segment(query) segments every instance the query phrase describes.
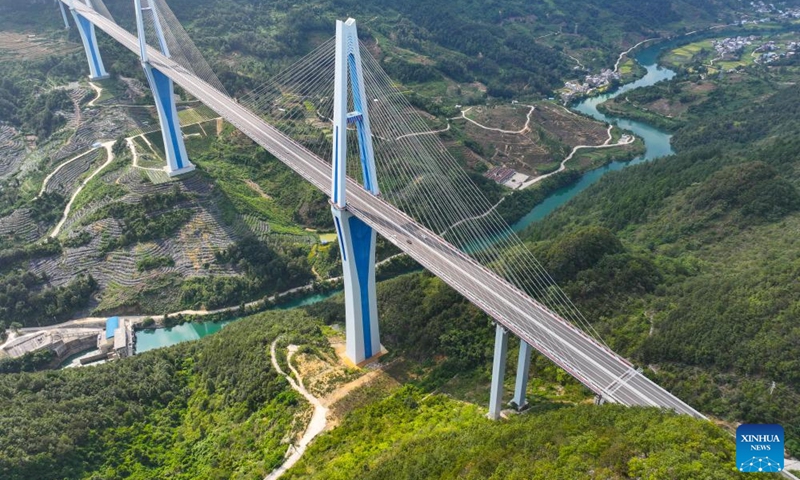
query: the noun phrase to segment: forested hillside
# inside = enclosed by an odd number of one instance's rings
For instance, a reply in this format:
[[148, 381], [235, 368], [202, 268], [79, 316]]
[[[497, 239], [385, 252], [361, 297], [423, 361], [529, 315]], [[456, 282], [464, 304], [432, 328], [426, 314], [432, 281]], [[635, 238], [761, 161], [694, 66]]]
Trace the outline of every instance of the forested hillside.
[[353, 413], [342, 426], [313, 445], [303, 462], [288, 472], [287, 479], [345, 480], [357, 477], [363, 479], [388, 479], [486, 478], [560, 480], [583, 478], [630, 479], [718, 479], [747, 478], [730, 468], [734, 458], [730, 437], [715, 426], [651, 409], [634, 409], [610, 405], [599, 407], [586, 405], [567, 407], [552, 406], [539, 412], [514, 417], [499, 424], [481, 417], [482, 409], [439, 395], [432, 396], [413, 388], [404, 388], [382, 401]]
[[[176, 0], [171, 3], [182, 21], [187, 22], [191, 36], [215, 58], [235, 56], [252, 57], [259, 61], [229, 73], [237, 75], [242, 86], [272, 73], [312, 47], [318, 41], [333, 36], [334, 19], [350, 16], [358, 20], [363, 41], [375, 45], [375, 50], [390, 76], [406, 84], [427, 84], [421, 92], [438, 92], [430, 87], [447, 79], [463, 84], [478, 81], [487, 86], [487, 94], [493, 97], [507, 97], [523, 95], [550, 95], [571, 73], [575, 62], [562, 52], [574, 52], [595, 70], [612, 65], [619, 51], [641, 40], [690, 25], [695, 26], [729, 20], [732, 9], [742, 6], [740, 1], [661, 0], [616, 2], [612, 5], [594, 0], [562, 0], [554, 2], [531, 2], [508, 0], [455, 2], [423, 1], [397, 2], [321, 1], [300, 5], [290, 2], [258, 2], [242, 0], [217, 0], [203, 3], [200, 9], [195, 3]], [[219, 62], [218, 69], [226, 72], [225, 62]], [[115, 0], [111, 0], [108, 7], [114, 11]], [[240, 78], [243, 71], [251, 78]], [[241, 89], [237, 83], [231, 90]]]
[[[681, 151], [675, 156], [610, 175], [548, 219], [527, 231], [527, 238], [559, 279], [615, 350], [639, 362], [660, 383], [702, 411], [731, 420], [780, 423], [786, 426], [790, 451], [800, 455], [800, 418], [796, 407], [800, 396], [800, 341], [800, 285], [800, 246], [797, 234], [800, 229], [799, 91], [786, 83], [799, 74], [795, 68], [780, 67], [767, 75], [760, 70], [729, 75], [713, 83], [715, 89], [679, 118], [685, 125], [677, 130], [672, 143]], [[696, 76], [682, 76], [671, 83], [678, 93], [704, 84]], [[622, 267], [633, 261], [637, 269], [632, 276]], [[625, 261], [618, 252], [621, 246], [631, 252]], [[623, 282], [626, 287], [614, 293], [613, 286]], [[572, 258], [566, 271], [563, 267], [565, 256]]]
[[[546, 96], [562, 85], [565, 78], [573, 75], [574, 60], [564, 53], [577, 55], [588, 68], [595, 70], [612, 66], [619, 52], [641, 40], [688, 28], [733, 21], [732, 12], [744, 3], [738, 0], [663, 0], [603, 2], [596, 0], [560, 0], [552, 2], [528, 2], [517, 0], [451, 2], [435, 1], [388, 2], [384, 1], [318, 0], [302, 4], [284, 1], [232, 0], [191, 1], [171, 0], [170, 5], [230, 91], [236, 94], [260, 84], [334, 34], [334, 19], [350, 16], [358, 19], [363, 41], [375, 45], [374, 50], [391, 76], [405, 84], [420, 85], [421, 92], [456, 97], [455, 92], [442, 90], [445, 81], [466, 84], [477, 81], [485, 85], [491, 97], [507, 97], [523, 95]], [[5, 8], [9, 19], [19, 26], [47, 19], [28, 20], [43, 4], [6, 2]], [[106, 5], [120, 23], [133, 30], [133, 6], [125, 0], [106, 0]], [[61, 20], [54, 10], [50, 24], [55, 28]], [[111, 46], [101, 38], [104, 49]]]
[[[332, 406], [333, 417], [343, 419], [342, 426], [319, 438], [287, 478], [439, 478], [444, 475], [502, 476], [506, 478], [576, 478], [595, 471], [607, 478], [674, 478], [675, 472], [698, 478], [738, 478], [728, 467], [733, 457], [733, 443], [727, 433], [708, 423], [651, 409], [630, 409], [614, 406], [568, 405], [590, 398], [582, 387], [542, 357], [535, 356], [531, 413], [501, 423], [483, 418], [492, 346], [490, 320], [439, 280], [426, 274], [411, 274], [378, 285], [385, 343], [393, 359], [380, 376]], [[77, 478], [133, 479], [262, 478], [281, 462], [288, 442], [304, 429], [307, 404], [270, 365], [270, 344], [280, 336], [280, 352], [293, 343], [310, 358], [330, 358], [330, 347], [322, 332], [338, 335], [324, 324], [341, 319], [344, 313], [341, 296], [302, 311], [266, 312], [232, 323], [214, 336], [99, 366], [51, 372], [0, 374], [0, 475], [10, 480]], [[277, 357], [287, 371], [283, 353]], [[471, 395], [479, 390], [479, 404]], [[419, 331], [409, 339], [408, 331]]]
[[[185, 95], [179, 95], [187, 145], [198, 171], [175, 182], [163, 178], [163, 149], [138, 59], [100, 33], [98, 38], [112, 78], [90, 88], [76, 30], [65, 31], [52, 1], [0, 2], [0, 29], [3, 37], [0, 77], [0, 134], [5, 144], [0, 185], [0, 337], [8, 327], [47, 325], [81, 315], [148, 314], [236, 305], [340, 274], [337, 245], [331, 241], [328, 201], [285, 166]], [[613, 349], [635, 362], [648, 376], [703, 412], [728, 422], [781, 423], [786, 428], [788, 452], [800, 456], [800, 156], [800, 69], [788, 60], [779, 66], [716, 72], [687, 66], [674, 81], [632, 93], [624, 102], [669, 104], [670, 109], [645, 117], [674, 131], [675, 156], [613, 174], [523, 234], [534, 253]], [[583, 478], [735, 478], [732, 437], [715, 425], [655, 410], [590, 405], [593, 394], [542, 356], [534, 355], [528, 413], [497, 424], [484, 419], [493, 345], [493, 323], [484, 313], [427, 273], [414, 273], [382, 283], [378, 288], [382, 341], [389, 350], [376, 380], [331, 406], [339, 426], [316, 440], [288, 478]], [[451, 120], [461, 105], [510, 104], [509, 99], [541, 101], [566, 81], [613, 65], [621, 52], [642, 40], [737, 20], [733, 12], [751, 3], [737, 0], [578, 0], [406, 1], [168, 0], [231, 94], [240, 98], [332, 36], [335, 18], [357, 17], [363, 42], [431, 124], [448, 131], [442, 137], [486, 192], [510, 222], [580, 175], [572, 169], [515, 194], [482, 176], [495, 145], [482, 146]], [[278, 465], [308, 421], [309, 406], [271, 366], [269, 346], [277, 338], [311, 358], [337, 361], [329, 342], [339, 338], [344, 311], [341, 295], [301, 310], [265, 313], [246, 318], [203, 340], [93, 367], [62, 371], [0, 374], [0, 478], [262, 478]], [[106, 0], [109, 8], [122, 25], [132, 28], [132, 1]], [[41, 56], [12, 48], [29, 35], [47, 35]], [[1, 364], [0, 372], [33, 369], [40, 358], [30, 356]], [[116, 157], [104, 168], [106, 149], [91, 146], [102, 139]], [[337, 386], [357, 374], [348, 369], [331, 380]], [[515, 362], [509, 360], [506, 393], [510, 392]], [[64, 229], [46, 241], [64, 214]], [[381, 242], [380, 259], [396, 252]], [[554, 140], [562, 158], [571, 149]], [[72, 194], [72, 214], [63, 213]]]
[[0, 374], [0, 478], [11, 480], [82, 478], [122, 479], [177, 478], [262, 478], [282, 461], [285, 450], [282, 440], [299, 432], [294, 417], [308, 408], [302, 399], [273, 368], [270, 362], [269, 346], [280, 334], [288, 342], [301, 343], [312, 348], [329, 348], [320, 333], [318, 322], [299, 312], [263, 313], [227, 327], [218, 334], [198, 342], [145, 353], [126, 360], [89, 368], [68, 369], [55, 372]]

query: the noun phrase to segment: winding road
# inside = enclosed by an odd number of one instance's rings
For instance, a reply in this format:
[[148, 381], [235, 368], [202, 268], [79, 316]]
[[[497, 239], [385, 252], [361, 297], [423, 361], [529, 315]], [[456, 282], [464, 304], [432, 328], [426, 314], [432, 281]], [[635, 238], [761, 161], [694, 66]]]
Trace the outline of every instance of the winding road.
[[318, 435], [324, 431], [327, 425], [328, 408], [317, 398], [308, 392], [303, 383], [302, 377], [291, 364], [292, 357], [299, 347], [295, 345], [289, 345], [286, 361], [291, 371], [296, 377], [297, 381], [281, 369], [276, 356], [276, 346], [281, 337], [279, 337], [272, 344], [270, 349], [272, 365], [280, 375], [284, 376], [293, 389], [300, 393], [315, 408], [312, 417], [301, 439], [296, 446], [291, 444], [287, 452], [288, 456], [282, 465], [266, 476], [264, 480], [273, 480], [278, 478], [290, 468], [301, 458], [311, 441]]
[[58, 236], [69, 215], [72, 206], [75, 200], [86, 185], [97, 175], [104, 169], [113, 162], [114, 156], [112, 148], [114, 141], [109, 141], [101, 144], [106, 149], [108, 157], [105, 163], [99, 167], [88, 177], [83, 181], [79, 187], [73, 194], [65, 208], [62, 218], [56, 226], [49, 236], [53, 238]]
[[314, 410], [312, 417], [297, 445], [290, 445], [287, 450], [284, 463], [266, 476], [264, 480], [274, 480], [280, 477], [300, 459], [313, 439], [323, 432], [330, 426], [329, 407], [357, 388], [361, 387], [375, 378], [381, 373], [381, 369], [374, 369], [343, 385], [322, 399], [316, 397], [306, 390], [302, 376], [292, 363], [293, 356], [300, 348], [296, 345], [288, 345], [286, 361], [291, 373], [287, 374], [280, 366], [277, 359], [276, 348], [281, 337], [278, 337], [271, 345], [270, 349], [272, 365], [280, 375], [284, 376], [292, 388], [299, 393], [313, 406]]
[[579, 150], [586, 149], [599, 149], [623, 146], [631, 144], [635, 142], [635, 137], [629, 136], [625, 141], [621, 140], [617, 143], [611, 145], [613, 124], [608, 126], [608, 138], [602, 145], [581, 145], [575, 146], [571, 152], [561, 163], [559, 169], [549, 173], [536, 177], [525, 182], [520, 187], [520, 189], [525, 189], [549, 177], [566, 170], [566, 165], [574, 156]]
[[82, 153], [62, 163], [55, 168], [51, 173], [47, 175], [43, 181], [42, 186], [39, 193], [38, 192], [37, 198], [42, 196], [45, 193], [47, 185], [50, 179], [64, 167], [72, 162], [92, 153], [95, 151], [95, 147], [90, 150]]
[[464, 119], [485, 130], [494, 131], [506, 134], [523, 134], [530, 131], [531, 116], [535, 109], [535, 106], [527, 105], [522, 105], [530, 108], [530, 109], [526, 117], [526, 122], [523, 128], [517, 131], [512, 131], [489, 127], [483, 125], [467, 117], [466, 114], [473, 108], [471, 107], [461, 111], [461, 116], [452, 118], [449, 120], [460, 119]]

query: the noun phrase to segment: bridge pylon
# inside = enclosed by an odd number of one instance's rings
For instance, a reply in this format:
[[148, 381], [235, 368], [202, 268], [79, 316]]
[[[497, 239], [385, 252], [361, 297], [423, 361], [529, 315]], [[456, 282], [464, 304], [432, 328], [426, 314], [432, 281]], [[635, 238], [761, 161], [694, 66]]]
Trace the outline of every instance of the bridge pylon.
[[60, 11], [65, 27], [66, 31], [70, 29], [70, 27], [64, 3], [59, 0], [55, 0], [58, 5], [59, 5]]
[[[346, 315], [346, 355], [357, 366], [382, 353], [379, 334], [377, 303], [375, 285], [375, 259], [376, 231], [347, 210], [346, 192], [347, 164], [347, 126], [351, 125], [355, 127], [365, 189], [375, 195], [379, 195], [369, 116], [355, 19], [349, 19], [345, 22], [336, 21], [336, 50], [334, 87], [332, 182], [332, 212], [339, 242], [343, 268]], [[351, 101], [354, 111], [348, 110]]]
[[[74, 7], [75, 0], [69, 0], [69, 7], [79, 31], [90, 68], [90, 80], [101, 80], [109, 77], [102, 60], [97, 42], [94, 23], [92, 23], [77, 11]], [[83, 0], [86, 5], [93, 9], [92, 0]], [[68, 24], [64, 16], [65, 23], [68, 29]]]
[[150, 63], [147, 51], [147, 45], [144, 21], [145, 11], [151, 15], [160, 51], [166, 58], [171, 56], [155, 3], [150, 0], [134, 0], [135, 4], [137, 28], [140, 51], [140, 59], [154, 98], [159, 119], [167, 162], [165, 169], [170, 177], [187, 173], [195, 169], [195, 165], [190, 162], [186, 150], [181, 129], [174, 96], [174, 88], [173, 81]]

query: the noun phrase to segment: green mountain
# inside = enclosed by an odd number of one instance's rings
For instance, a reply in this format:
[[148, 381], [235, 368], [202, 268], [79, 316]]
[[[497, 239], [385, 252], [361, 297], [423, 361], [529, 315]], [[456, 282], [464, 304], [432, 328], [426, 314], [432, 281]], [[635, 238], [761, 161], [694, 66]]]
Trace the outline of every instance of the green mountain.
[[[675, 478], [739, 478], [730, 468], [734, 445], [728, 434], [709, 423], [652, 409], [629, 409], [616, 406], [573, 405], [565, 400], [590, 400], [585, 390], [539, 356], [535, 360], [537, 394], [531, 412], [503, 423], [483, 418], [484, 406], [463, 400], [477, 387], [484, 393], [490, 375], [491, 325], [485, 316], [434, 277], [414, 273], [379, 285], [385, 334], [384, 342], [395, 361], [363, 387], [331, 404], [331, 418], [342, 425], [320, 437], [286, 478], [438, 478], [449, 476], [523, 478], [574, 478], [594, 472], [608, 478]], [[344, 306], [340, 297], [302, 311], [280, 311], [258, 314], [232, 323], [213, 336], [94, 367], [49, 372], [0, 374], [0, 474], [9, 480], [38, 479], [262, 478], [281, 463], [289, 441], [297, 441], [309, 417], [309, 406], [271, 365], [271, 345], [277, 340], [277, 358], [283, 371], [289, 371], [286, 346], [294, 344], [302, 346], [291, 362], [304, 374], [306, 387], [320, 396], [354, 373], [335, 366], [332, 377], [316, 373], [339, 363], [328, 341], [340, 342], [339, 334], [324, 324], [342, 318]], [[424, 325], [423, 342], [412, 344], [401, 333]], [[466, 378], [462, 384], [454, 380], [453, 372]], [[431, 363], [434, 354], [447, 360]]]
[[[786, 427], [791, 451], [800, 454], [800, 420], [796, 406], [800, 396], [799, 358], [800, 312], [800, 260], [796, 233], [800, 224], [800, 164], [798, 136], [800, 93], [792, 86], [800, 73], [797, 65], [769, 68], [757, 68], [704, 79], [698, 74], [685, 74], [653, 90], [673, 90], [674, 99], [689, 92], [700, 92], [691, 107], [677, 118], [682, 124], [673, 139], [678, 155], [611, 174], [531, 230], [525, 236], [573, 298], [615, 349], [649, 369], [654, 379], [702, 411], [731, 420], [781, 423]], [[618, 253], [620, 243], [631, 253]]]
[[[51, 359], [35, 355], [0, 362], [0, 478], [262, 478], [278, 465], [309, 422], [310, 406], [271, 365], [270, 346], [278, 339], [277, 360], [285, 372], [295, 365], [316, 397], [330, 398], [334, 428], [317, 439], [287, 477], [346, 478], [733, 478], [733, 441], [723, 428], [660, 411], [591, 405], [592, 394], [541, 356], [534, 357], [530, 412], [496, 424], [480, 417], [487, 400], [493, 336], [489, 318], [435, 278], [416, 272], [379, 285], [382, 338], [390, 352], [380, 371], [363, 384], [351, 384], [360, 373], [342, 366], [335, 353], [344, 313], [340, 296], [298, 311], [261, 313], [229, 325], [213, 337], [92, 368], [32, 372]], [[148, 314], [236, 305], [338, 275], [337, 245], [321, 241], [330, 230], [327, 200], [276, 160], [187, 96], [180, 97], [188, 149], [199, 171], [178, 183], [159, 175], [163, 152], [137, 59], [100, 34], [101, 46], [113, 76], [96, 90], [80, 80], [86, 66], [75, 30], [64, 32], [53, 3], [0, 1], [0, 167], [0, 336], [20, 326], [41, 326], [88, 314]], [[714, 69], [705, 50], [696, 62], [682, 62], [676, 80], [629, 93], [605, 110], [649, 121], [674, 131], [675, 156], [611, 174], [522, 236], [612, 348], [636, 362], [653, 379], [727, 427], [737, 422], [780, 423], [786, 428], [788, 452], [800, 456], [800, 325], [800, 248], [799, 65], [789, 57], [768, 66], [741, 59]], [[229, 90], [237, 96], [247, 93], [332, 36], [334, 18], [356, 16], [363, 39], [415, 106], [431, 115], [431, 124], [442, 128], [461, 103], [508, 115], [509, 98], [560, 108], [546, 99], [564, 82], [613, 65], [622, 51], [643, 40], [736, 21], [754, 12], [750, 2], [683, 0], [601, 2], [597, 0], [411, 2], [170, 0], [171, 5]], [[511, 221], [599, 161], [590, 157], [578, 168], [524, 192], [512, 193], [479, 175], [492, 165], [495, 139], [477, 139], [466, 127], [455, 123], [442, 139], [493, 202], [506, 197], [500, 211]], [[105, 149], [86, 155], [96, 138], [112, 139], [115, 159], [78, 194], [76, 187], [104, 163]], [[549, 169], [572, 147], [543, 126], [536, 141], [548, 145]], [[123, 25], [130, 25], [131, 1], [108, 0], [108, 7]], [[46, 241], [73, 196], [72, 212], [56, 238]], [[605, 126], [587, 120], [580, 133], [605, 132]], [[380, 259], [397, 252], [381, 243]], [[386, 277], [416, 268], [404, 263]], [[774, 34], [769, 27], [756, 26], [750, 32]], [[299, 346], [289, 362], [288, 345]]]

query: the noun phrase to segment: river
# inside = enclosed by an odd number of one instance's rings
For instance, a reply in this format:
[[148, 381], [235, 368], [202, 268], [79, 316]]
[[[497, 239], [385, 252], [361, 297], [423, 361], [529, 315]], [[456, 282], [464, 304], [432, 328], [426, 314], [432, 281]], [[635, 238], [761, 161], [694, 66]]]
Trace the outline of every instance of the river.
[[[644, 154], [626, 162], [613, 162], [606, 166], [587, 172], [577, 183], [557, 190], [512, 227], [516, 231], [520, 231], [543, 218], [597, 181], [608, 172], [620, 170], [628, 166], [650, 161], [657, 158], [674, 154], [670, 142], [672, 136], [645, 123], [607, 116], [597, 111], [597, 106], [609, 99], [616, 97], [634, 89], [652, 85], [675, 76], [675, 71], [657, 65], [658, 54], [671, 43], [660, 43], [638, 51], [634, 57], [646, 70], [645, 76], [634, 82], [624, 85], [613, 92], [586, 99], [573, 107], [575, 111], [585, 114], [607, 123], [612, 123], [625, 130], [630, 131], [644, 140], [646, 150]], [[175, 327], [140, 331], [136, 333], [136, 353], [141, 353], [146, 351], [200, 338], [217, 332], [235, 319], [223, 322], [190, 322]], [[330, 297], [337, 291], [323, 294], [314, 294], [283, 305], [279, 308], [292, 308], [315, 303]]]
[[674, 77], [676, 73], [669, 69], [658, 65], [657, 60], [661, 51], [673, 43], [673, 42], [656, 44], [638, 51], [634, 56], [637, 62], [646, 69], [646, 75], [634, 82], [624, 85], [612, 92], [588, 98], [573, 106], [573, 110], [587, 115], [604, 122], [613, 124], [621, 128], [632, 132], [644, 140], [646, 150], [644, 154], [626, 162], [613, 162], [605, 166], [585, 173], [578, 182], [558, 190], [553, 193], [512, 226], [514, 231], [520, 232], [532, 224], [541, 220], [556, 209], [596, 182], [607, 173], [674, 154], [671, 144], [671, 135], [642, 122], [607, 116], [598, 111], [597, 106], [606, 101], [638, 88], [649, 86]]
[[[188, 322], [174, 327], [144, 330], [136, 332], [136, 354], [150, 350], [169, 346], [186, 341], [196, 340], [217, 332], [229, 323], [238, 320], [234, 319], [221, 322]], [[341, 291], [335, 290], [324, 293], [317, 293], [291, 301], [274, 308], [279, 309], [288, 309], [308, 305], [319, 302], [328, 298]]]

